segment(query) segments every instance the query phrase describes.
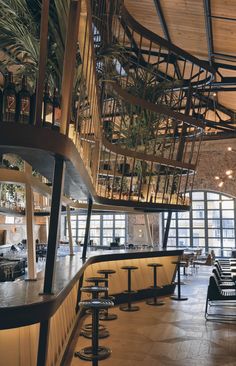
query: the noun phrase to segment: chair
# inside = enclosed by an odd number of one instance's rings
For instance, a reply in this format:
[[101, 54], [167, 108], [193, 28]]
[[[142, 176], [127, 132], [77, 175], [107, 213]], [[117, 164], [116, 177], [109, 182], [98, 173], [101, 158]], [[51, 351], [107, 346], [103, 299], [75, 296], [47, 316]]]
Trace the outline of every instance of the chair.
[[228, 281], [232, 280], [232, 279], [231, 275], [226, 276], [221, 274], [217, 266], [214, 266], [213, 270], [216, 272], [221, 281]]
[[218, 263], [220, 262], [215, 262], [215, 267], [217, 267], [219, 271], [220, 275], [227, 276], [231, 276], [231, 272], [229, 267], [227, 270], [221, 267], [222, 266]]
[[228, 306], [232, 305], [236, 306], [236, 291], [234, 288], [233, 290], [229, 289], [221, 289], [217, 282], [215, 277], [214, 276], [210, 276], [207, 294], [206, 301], [205, 312], [205, 316], [206, 320], [223, 319], [236, 320], [236, 315], [234, 314], [227, 314], [223, 312], [221, 313], [209, 313], [208, 310], [208, 306], [211, 305], [216, 305], [218, 302], [218, 305], [224, 306]]
[[216, 278], [218, 283], [221, 288], [236, 288], [235, 282], [233, 280], [229, 279], [224, 280], [224, 279], [221, 278], [216, 268], [215, 267], [212, 271], [213, 274]]

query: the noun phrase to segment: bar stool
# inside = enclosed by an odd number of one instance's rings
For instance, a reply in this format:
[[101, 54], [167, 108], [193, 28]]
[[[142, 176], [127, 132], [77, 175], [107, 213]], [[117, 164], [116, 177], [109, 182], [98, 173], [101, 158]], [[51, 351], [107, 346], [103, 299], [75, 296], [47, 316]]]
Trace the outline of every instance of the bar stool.
[[[92, 286], [81, 287], [81, 291], [87, 293], [92, 294], [92, 300], [94, 300], [98, 299], [98, 297], [99, 293], [108, 291], [108, 287]], [[93, 334], [92, 336], [93, 325], [91, 324], [85, 324], [82, 328], [80, 335], [86, 338], [91, 339], [92, 339]], [[98, 337], [102, 339], [103, 338], [107, 338], [110, 334], [108, 330], [103, 326], [100, 324], [98, 324]]]
[[[85, 282], [91, 283], [95, 286], [99, 287], [99, 284], [103, 284], [106, 288], [109, 281], [104, 278], [105, 277], [97, 276], [94, 276], [86, 278]], [[109, 333], [104, 325], [100, 324], [99, 325], [99, 337], [102, 338], [109, 336]], [[87, 338], [90, 338], [90, 335], [88, 334], [85, 335], [85, 332], [87, 332], [91, 333], [92, 328], [92, 324], [85, 324], [82, 330], [84, 332], [83, 336], [89, 335], [88, 336]], [[98, 298], [98, 293], [95, 292], [93, 298]], [[88, 314], [90, 311], [91, 310], [88, 310]], [[105, 334], [107, 334], [108, 332], [108, 335]]]
[[96, 286], [100, 286], [98, 285], [102, 283], [105, 284], [106, 287], [108, 283], [108, 279], [105, 278], [100, 276], [94, 276], [92, 277], [86, 278], [86, 280], [85, 281], [89, 283], [93, 283]]
[[166, 304], [162, 301], [158, 301], [157, 298], [157, 289], [158, 289], [162, 288], [158, 286], [157, 283], [157, 268], [159, 267], [163, 267], [163, 265], [159, 263], [150, 263], [146, 266], [153, 268], [153, 286], [150, 287], [155, 290], [155, 294], [153, 298], [154, 299], [150, 299], [145, 302], [149, 305], [156, 306], [160, 306]]
[[178, 292], [177, 296], [172, 294], [171, 299], [178, 301], [184, 301], [189, 299], [186, 297], [181, 297], [181, 288], [180, 275], [180, 271], [181, 261], [177, 260], [179, 261], [173, 261], [172, 264], [177, 265], [177, 269], [178, 279], [177, 284], [178, 288]]
[[123, 291], [128, 294], [128, 304], [126, 305], [122, 305], [118, 308], [123, 311], [129, 311], [127, 312], [137, 311], [139, 310], [139, 306], [135, 306], [131, 304], [131, 294], [135, 293], [137, 291], [132, 290], [131, 287], [131, 273], [134, 269], [135, 270], [139, 268], [135, 266], [124, 266], [120, 269], [127, 270], [128, 276], [128, 287], [127, 291]]
[[[99, 319], [101, 320], [108, 321], [117, 319], [117, 315], [113, 313], [114, 314], [109, 313], [108, 308], [104, 313], [100, 314]], [[109, 275], [116, 273], [116, 271], [111, 269], [103, 269], [96, 272], [99, 274], [103, 274], [105, 279], [107, 279], [108, 282], [109, 280]], [[109, 296], [108, 291], [106, 291], [104, 295], [105, 298], [109, 299], [114, 302], [115, 298], [113, 296]]]
[[91, 276], [93, 277], [86, 278], [86, 280], [85, 281], [94, 285], [95, 286], [100, 286], [98, 285], [103, 284], [106, 288], [108, 285], [108, 280], [106, 278], [99, 276]]
[[112, 301], [105, 299], [92, 299], [90, 300], [81, 301], [78, 305], [82, 308], [92, 310], [92, 345], [84, 348], [79, 351], [74, 353], [74, 356], [79, 358], [83, 360], [96, 362], [96, 361], [105, 359], [109, 357], [111, 353], [110, 347], [99, 346], [98, 328], [99, 322], [99, 311], [102, 309], [107, 309], [115, 305]]

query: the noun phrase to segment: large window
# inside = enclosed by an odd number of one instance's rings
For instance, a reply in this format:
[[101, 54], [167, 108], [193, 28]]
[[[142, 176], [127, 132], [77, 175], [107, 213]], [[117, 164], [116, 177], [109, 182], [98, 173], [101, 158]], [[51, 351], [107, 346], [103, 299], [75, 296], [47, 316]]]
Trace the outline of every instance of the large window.
[[[108, 245], [116, 239], [114, 238], [120, 238], [120, 244], [125, 244], [126, 240], [126, 214], [97, 214], [99, 215], [94, 214], [91, 218], [89, 236], [89, 240], [93, 240], [93, 245]], [[85, 215], [71, 215], [72, 236], [76, 242], [84, 242], [85, 229], [87, 216]], [[68, 231], [67, 222], [66, 220], [65, 229], [65, 233], [68, 238]]]
[[[233, 249], [235, 248], [236, 229], [235, 224], [236, 200], [229, 196], [220, 193], [200, 191], [195, 191], [189, 194], [192, 201], [192, 208], [190, 212], [183, 212], [173, 213], [169, 233], [168, 246], [201, 248], [207, 252], [214, 250], [217, 255], [225, 255]], [[165, 213], [163, 223], [163, 232], [166, 224], [167, 213]]]

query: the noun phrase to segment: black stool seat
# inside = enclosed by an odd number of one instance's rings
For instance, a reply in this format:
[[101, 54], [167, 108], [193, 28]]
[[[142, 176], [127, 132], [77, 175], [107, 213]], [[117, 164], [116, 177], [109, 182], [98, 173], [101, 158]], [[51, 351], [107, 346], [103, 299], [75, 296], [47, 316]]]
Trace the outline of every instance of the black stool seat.
[[163, 267], [163, 264], [157, 263], [150, 263], [148, 264], [147, 265], [147, 266], [152, 267]]
[[158, 301], [157, 298], [157, 293], [156, 295], [157, 290], [161, 288], [161, 287], [157, 285], [157, 268], [163, 267], [163, 264], [159, 263], [150, 263], [146, 266], [153, 268], [153, 286], [150, 286], [155, 292], [153, 299], [149, 299], [145, 302], [149, 305], [156, 306], [160, 306], [166, 304], [162, 301]]
[[103, 270], [98, 270], [97, 273], [107, 275], [115, 274], [117, 272], [115, 270], [109, 269], [101, 269]]
[[88, 309], [92, 309], [92, 322], [93, 326], [92, 331], [92, 346], [86, 347], [82, 349], [78, 352], [75, 352], [74, 356], [87, 361], [96, 361], [105, 359], [109, 357], [112, 351], [108, 348], [103, 346], [99, 346], [98, 341], [98, 336], [99, 314], [99, 309], [107, 309], [115, 305], [113, 302], [107, 299], [92, 299], [90, 300], [85, 300], [80, 302], [79, 305], [81, 308]]
[[88, 293], [90, 293], [95, 294], [95, 293], [99, 294], [99, 293], [108, 291], [108, 288], [107, 287], [95, 286], [85, 286], [81, 288], [81, 291]]
[[98, 287], [99, 283], [105, 283], [107, 284], [108, 283], [108, 279], [107, 279], [103, 277], [94, 276], [94, 277], [85, 278], [87, 279], [85, 281], [89, 283], [95, 283], [96, 287], [97, 285]]
[[92, 308], [99, 309], [106, 309], [114, 306], [114, 303], [108, 299], [92, 299], [90, 300], [84, 300], [79, 303], [79, 304], [82, 308], [89, 309], [94, 309]]
[[130, 312], [137, 311], [139, 310], [139, 306], [135, 306], [131, 304], [131, 295], [137, 291], [132, 290], [131, 287], [131, 274], [133, 270], [137, 270], [138, 268], [137, 266], [133, 266], [129, 265], [131, 266], [122, 266], [121, 269], [126, 270], [127, 270], [128, 276], [128, 289], [125, 291], [124, 292], [128, 294], [128, 304], [126, 305], [122, 305], [118, 308], [123, 311], [127, 311]]
[[135, 270], [139, 268], [136, 266], [122, 266], [121, 269], [128, 270]]

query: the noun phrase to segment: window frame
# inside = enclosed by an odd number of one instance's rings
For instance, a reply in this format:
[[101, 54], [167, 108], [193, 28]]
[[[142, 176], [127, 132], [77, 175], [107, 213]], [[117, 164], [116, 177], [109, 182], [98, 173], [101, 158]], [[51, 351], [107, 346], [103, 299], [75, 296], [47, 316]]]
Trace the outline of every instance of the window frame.
[[[198, 248], [193, 242], [197, 239], [201, 240], [203, 236], [193, 236], [194, 228], [195, 230], [194, 223], [202, 221], [204, 222], [204, 226], [202, 228], [205, 232], [204, 236], [205, 244], [203, 248], [207, 254], [212, 249], [217, 251], [222, 257], [225, 251], [231, 249], [226, 245], [224, 248], [224, 243], [229, 239], [234, 240], [234, 246], [230, 248], [235, 250], [236, 246], [236, 198], [228, 194], [222, 192], [203, 190], [195, 190], [188, 193], [191, 201], [195, 203], [191, 209], [189, 214], [189, 218], [184, 219], [178, 216], [180, 213], [176, 212], [175, 217], [175, 227], [171, 226], [172, 233], [171, 237], [172, 246], [175, 238], [175, 248], [184, 248], [178, 244], [181, 237], [178, 231], [184, 228], [189, 229], [190, 235], [188, 248]], [[162, 215], [162, 232], [164, 237], [166, 218], [164, 212]], [[226, 209], [224, 204], [222, 203], [228, 200], [233, 201], [233, 207]], [[215, 208], [209, 207], [208, 202], [219, 202], [219, 208]], [[220, 247], [215, 247], [209, 244], [209, 240], [214, 243], [214, 239], [220, 242]], [[227, 230], [233, 230], [235, 236], [227, 237], [224, 234]], [[230, 210], [234, 217], [229, 217], [225, 218], [223, 213]], [[204, 209], [201, 208], [197, 209], [196, 206], [198, 201], [200, 202], [204, 201]], [[208, 199], [208, 194], [215, 194], [219, 195], [219, 199], [213, 198]], [[198, 193], [203, 194], [204, 200], [199, 198], [200, 199], [192, 198]], [[199, 219], [196, 218], [198, 211], [203, 211], [203, 218]], [[210, 231], [218, 230], [219, 236], [216, 235], [216, 234], [209, 236]], [[228, 226], [227, 221], [234, 223], [234, 226]], [[185, 220], [188, 223], [185, 227], [181, 221]], [[213, 218], [215, 212], [217, 212], [217, 218]], [[210, 210], [210, 216], [208, 213]], [[173, 234], [175, 231], [175, 237]], [[215, 222], [215, 228], [214, 225], [214, 220]], [[217, 223], [218, 227], [216, 228]], [[167, 246], [168, 248], [168, 241]]]
[[[106, 214], [99, 214], [95, 213], [95, 214], [91, 216], [91, 222], [95, 222], [95, 221], [99, 222], [99, 235], [90, 237], [89, 234], [89, 240], [93, 239], [95, 243], [97, 238], [99, 241], [99, 246], [103, 246], [103, 242], [107, 237], [112, 239], [109, 241], [114, 241], [117, 235], [115, 235], [116, 231], [120, 229], [124, 230], [124, 235], [119, 237], [124, 240], [125, 244], [127, 240], [127, 234], [128, 230], [127, 225], [127, 215], [119, 213], [119, 214], [112, 213]], [[87, 215], [82, 213], [80, 214], [74, 213], [76, 214], [71, 215], [71, 220], [72, 222], [76, 221], [76, 226], [75, 231], [75, 235], [71, 235], [76, 242], [80, 241], [84, 242], [84, 236], [79, 235], [79, 222], [86, 221]], [[68, 236], [67, 218], [65, 215], [64, 230], [64, 236]], [[111, 227], [104, 227], [104, 221], [111, 221], [112, 223]], [[104, 235], [104, 230], [111, 230], [112, 232], [111, 236]], [[116, 223], [123, 222], [124, 227], [119, 227]], [[107, 215], [111, 216], [110, 220], [106, 218]], [[122, 214], [123, 218], [119, 218]], [[96, 216], [96, 220], [92, 217]], [[100, 219], [97, 219], [98, 215]], [[82, 230], [86, 230], [83, 227]]]

